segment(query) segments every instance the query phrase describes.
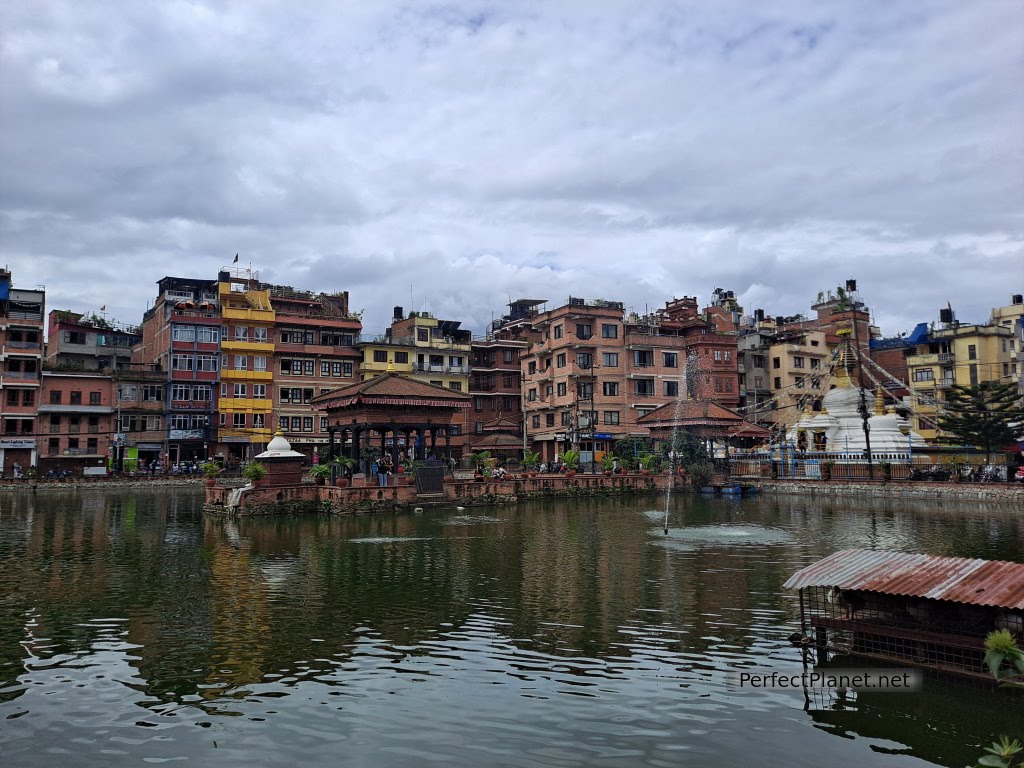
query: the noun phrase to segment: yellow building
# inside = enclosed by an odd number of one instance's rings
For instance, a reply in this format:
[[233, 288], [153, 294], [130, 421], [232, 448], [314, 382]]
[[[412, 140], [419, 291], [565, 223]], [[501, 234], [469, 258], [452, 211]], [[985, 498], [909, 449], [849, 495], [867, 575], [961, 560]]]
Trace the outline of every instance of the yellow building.
[[828, 347], [825, 330], [794, 330], [777, 332], [774, 343], [769, 346], [766, 360], [774, 408], [771, 417], [777, 424], [789, 426], [798, 422], [805, 410], [820, 411], [821, 399], [828, 390], [831, 377], [831, 351]]
[[1007, 342], [1014, 339], [1012, 327], [999, 325], [969, 325], [952, 322], [931, 333], [929, 343], [916, 345], [915, 353], [906, 359], [914, 413], [913, 428], [927, 440], [934, 441], [941, 435], [937, 427], [937, 418], [947, 391], [953, 386], [968, 386], [987, 381], [1008, 381], [1011, 365], [1016, 364], [1015, 353]]
[[1014, 381], [1021, 388], [1024, 375], [1024, 332], [1024, 295], [1016, 294], [1011, 297], [1011, 305], [996, 308], [992, 310], [990, 325], [1009, 328], [1012, 334], [1009, 338], [1002, 340], [1001, 345], [1005, 347], [1011, 359], [1005, 365], [1003, 372], [1002, 381]]
[[362, 354], [360, 373], [364, 381], [389, 370], [408, 375], [413, 379], [462, 392], [468, 392], [472, 333], [467, 330], [461, 330], [459, 321], [438, 320], [426, 312], [411, 312], [408, 317], [402, 317], [402, 307], [396, 307], [392, 325], [383, 335], [359, 344]]
[[234, 275], [223, 270], [218, 276], [218, 292], [222, 321], [220, 388], [218, 404], [219, 420], [217, 436], [218, 451], [230, 461], [244, 460], [259, 452], [272, 436], [272, 368], [275, 346], [273, 334], [276, 314], [272, 307], [268, 290], [258, 289], [259, 283], [248, 270], [239, 270]]

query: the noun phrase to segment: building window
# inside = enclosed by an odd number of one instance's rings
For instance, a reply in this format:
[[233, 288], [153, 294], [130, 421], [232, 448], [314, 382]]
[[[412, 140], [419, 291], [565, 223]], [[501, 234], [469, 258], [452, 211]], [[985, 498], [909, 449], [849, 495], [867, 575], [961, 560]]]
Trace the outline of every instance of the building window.
[[555, 417], [554, 413], [545, 414], [545, 423], [547, 427], [555, 427]]
[[241, 326], [235, 326], [235, 340], [240, 341], [247, 341], [248, 337], [248, 328]]
[[816, 358], [811, 358], [809, 362], [812, 370], [820, 369], [820, 359]]
[[48, 441], [48, 455], [58, 455], [60, 452], [59, 444], [60, 442], [59, 438], [50, 438]]
[[195, 329], [190, 326], [174, 326], [172, 329], [172, 341], [177, 342], [195, 342]]
[[971, 386], [977, 385], [979, 383], [978, 368], [978, 364], [969, 364], [969, 377]]
[[343, 373], [341, 374], [345, 377], [351, 377], [353, 374], [353, 362], [343, 362], [342, 367]]
[[752, 355], [752, 367], [759, 368], [765, 368], [766, 362], [765, 356], [761, 355]]
[[793, 364], [794, 368], [804, 368], [805, 359], [801, 356], [793, 356]]
[[22, 403], [23, 406], [30, 406], [34, 405], [34, 391], [29, 389], [23, 390]]
[[421, 342], [429, 342], [429, 328], [416, 328], [417, 332], [417, 340]]
[[562, 368], [566, 366], [566, 353], [562, 353], [556, 356], [556, 367]]
[[373, 362], [378, 363], [388, 363], [388, 355], [386, 350], [373, 350]]
[[561, 339], [563, 336], [563, 325], [559, 325], [554, 327], [554, 339]]
[[591, 369], [593, 366], [593, 354], [578, 352], [576, 356], [576, 365], [581, 369]]
[[773, 385], [774, 389], [779, 390], [782, 388], [781, 378], [776, 376], [773, 380]]
[[977, 346], [973, 344], [968, 345], [968, 360], [977, 360]]
[[458, 381], [451, 381], [448, 386], [450, 390], [455, 391], [462, 391], [462, 383]]
[[70, 391], [70, 404], [82, 404], [82, 391]]
[[932, 368], [923, 368], [921, 369], [915, 369], [912, 374], [912, 380], [915, 382], [929, 382], [934, 380], [934, 373]]
[[315, 417], [310, 416], [306, 417], [303, 417], [302, 427], [302, 431], [310, 433], [313, 432], [314, 418]]
[[89, 405], [100, 405], [102, 396], [101, 392], [95, 391], [89, 393]]
[[503, 361], [506, 363], [511, 363], [516, 362], [516, 350], [509, 349], [505, 349], [503, 352]]
[[541, 418], [538, 414], [531, 417], [531, 426], [535, 429], [539, 429], [541, 424]]
[[652, 350], [634, 350], [634, 367], [650, 367], [654, 365], [654, 354]]
[[604, 367], [618, 367], [619, 364], [618, 359], [618, 353], [610, 352], [604, 352], [602, 355], [602, 363]]
[[557, 384], [557, 395], [560, 397], [566, 396], [567, 392], [566, 382], [561, 382]]
[[290, 432], [300, 432], [302, 427], [302, 417], [296, 416], [292, 416], [290, 422]]
[[536, 361], [530, 361], [528, 364], [528, 375], [535, 375], [537, 371]]
[[254, 429], [264, 429], [266, 425], [266, 414], [260, 413], [254, 413], [253, 416], [253, 423], [252, 425]]
[[177, 370], [190, 371], [194, 370], [194, 358], [190, 355], [172, 355], [172, 370]]
[[772, 369], [781, 369], [781, 357], [773, 357], [772, 362]]
[[7, 404], [10, 406], [18, 406], [18, 390], [12, 389], [7, 392]]
[[716, 363], [722, 361], [723, 357], [722, 350], [716, 349], [713, 352], [713, 358]]
[[537, 391], [534, 387], [528, 390], [527, 397], [527, 402], [535, 402], [537, 399]]
[[253, 341], [257, 343], [267, 343], [268, 337], [268, 332], [266, 328], [261, 327], [257, 327], [253, 329]]
[[593, 337], [592, 324], [576, 324], [576, 335], [578, 339], [584, 340], [588, 340]]
[[232, 427], [235, 429], [246, 429], [246, 414], [243, 412], [237, 412], [232, 414]]
[[678, 368], [678, 353], [674, 352], [665, 352], [663, 355], [663, 365], [667, 368]]
[[503, 386], [507, 388], [515, 387], [516, 383], [516, 375], [511, 373], [503, 374]]
[[664, 395], [668, 397], [678, 397], [679, 391], [679, 383], [676, 381], [664, 381]]
[[395, 364], [408, 364], [409, 360], [409, 353], [406, 351], [395, 351]]
[[614, 324], [602, 324], [602, 338], [617, 338], [617, 333], [618, 327]]
[[329, 432], [329, 422], [328, 417], [320, 417], [320, 432]]
[[650, 379], [638, 379], [634, 381], [636, 387], [635, 392], [637, 396], [654, 396], [654, 381]]
[[233, 398], [247, 398], [247, 385], [244, 383], [235, 383], [233, 389]]
[[602, 385], [602, 391], [604, 396], [614, 397], [619, 395], [619, 383], [615, 381], [605, 381]]
[[485, 402], [485, 398], [481, 397], [474, 397], [474, 411], [480, 412], [484, 410]]
[[572, 414], [569, 412], [561, 412], [561, 426], [570, 426], [572, 423]]
[[49, 402], [52, 404], [60, 404], [62, 400], [62, 391], [51, 391], [49, 394]]
[[604, 424], [609, 425], [618, 425], [620, 422], [620, 415], [618, 411], [604, 411]]
[[254, 399], [266, 399], [266, 384], [253, 384], [253, 391], [252, 395]]
[[217, 360], [215, 355], [198, 355], [196, 359], [197, 361], [197, 370], [205, 372], [215, 372], [217, 369]]

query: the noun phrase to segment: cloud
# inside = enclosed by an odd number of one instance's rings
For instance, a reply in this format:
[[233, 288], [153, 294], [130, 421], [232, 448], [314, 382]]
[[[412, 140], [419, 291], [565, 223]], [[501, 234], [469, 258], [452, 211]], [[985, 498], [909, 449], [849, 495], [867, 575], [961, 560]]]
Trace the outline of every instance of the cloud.
[[237, 252], [265, 278], [300, 287], [350, 291], [352, 306], [365, 308], [368, 330], [383, 328], [396, 304], [414, 303], [479, 331], [519, 295], [563, 302], [569, 295], [615, 299], [640, 310], [723, 286], [774, 315], [807, 311], [817, 293], [855, 275], [883, 330], [895, 332], [931, 318], [947, 299], [975, 320], [1020, 290], [1024, 208], [1024, 104], [1017, 87], [1024, 72], [1024, 28], [1013, 3], [655, 3], [557, 4], [254, 2], [76, 3], [57, 0], [15, 0], [1, 8], [4, 121], [0, 135], [0, 247], [20, 284], [46, 283], [51, 307], [112, 306], [122, 320], [137, 320], [164, 274], [210, 277]]

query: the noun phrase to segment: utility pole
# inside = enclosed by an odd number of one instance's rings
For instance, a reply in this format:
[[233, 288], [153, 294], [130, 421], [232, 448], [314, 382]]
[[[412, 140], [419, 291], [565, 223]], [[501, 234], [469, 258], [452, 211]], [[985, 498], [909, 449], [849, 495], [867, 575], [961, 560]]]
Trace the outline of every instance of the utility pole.
[[[857, 301], [851, 296], [851, 303], [852, 316], [851, 321], [853, 333], [854, 349], [857, 363], [859, 396], [860, 402], [859, 408], [865, 440], [868, 475], [868, 479], [873, 479], [873, 464], [870, 440], [870, 433], [869, 416], [865, 394], [864, 372], [857, 328]], [[847, 284], [848, 290], [855, 290], [856, 282], [848, 279]]]

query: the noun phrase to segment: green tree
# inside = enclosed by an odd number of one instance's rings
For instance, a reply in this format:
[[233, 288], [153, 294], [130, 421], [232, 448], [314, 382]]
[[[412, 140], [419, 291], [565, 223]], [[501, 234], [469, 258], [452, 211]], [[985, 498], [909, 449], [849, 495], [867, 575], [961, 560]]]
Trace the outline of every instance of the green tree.
[[[954, 386], [948, 391], [946, 401], [938, 420], [938, 426], [945, 434], [940, 439], [944, 442], [956, 444], [967, 444], [985, 448], [987, 462], [993, 450], [1015, 441], [1016, 435], [1022, 429], [1019, 424], [1024, 418], [1024, 409], [1020, 406], [1024, 400], [1015, 383], [1001, 383], [994, 380], [968, 386]], [[1010, 426], [1018, 422], [1016, 430]]]

